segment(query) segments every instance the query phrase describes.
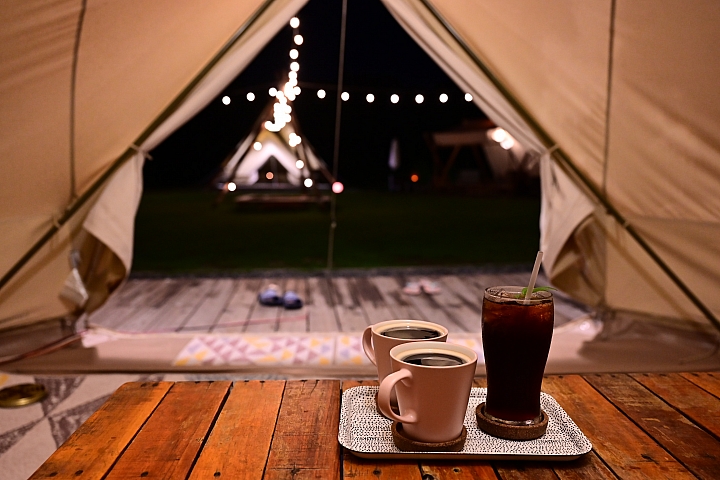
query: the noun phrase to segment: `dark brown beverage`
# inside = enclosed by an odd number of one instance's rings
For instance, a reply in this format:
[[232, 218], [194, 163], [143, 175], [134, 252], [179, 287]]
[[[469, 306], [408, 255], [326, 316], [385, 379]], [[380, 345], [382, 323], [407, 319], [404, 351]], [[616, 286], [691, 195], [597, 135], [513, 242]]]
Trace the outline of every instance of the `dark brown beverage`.
[[385, 330], [381, 332], [381, 335], [392, 338], [407, 340], [429, 340], [440, 337], [442, 333], [432, 329], [412, 326], [404, 326], [400, 327], [396, 327]]
[[[482, 337], [486, 366], [488, 390], [485, 410], [487, 414], [499, 419], [514, 422], [531, 422], [540, 416], [540, 393], [543, 376], [552, 338], [554, 322], [554, 308], [552, 294], [548, 292], [536, 292], [528, 304], [524, 304], [524, 300], [519, 298], [521, 287], [494, 287], [486, 290], [482, 312]], [[507, 293], [500, 293], [500, 289], [504, 289]]]
[[428, 353], [423, 353], [413, 354], [403, 358], [402, 361], [410, 364], [426, 366], [436, 366], [441, 367], [462, 365], [468, 363], [461, 358], [450, 354], [426, 352]]

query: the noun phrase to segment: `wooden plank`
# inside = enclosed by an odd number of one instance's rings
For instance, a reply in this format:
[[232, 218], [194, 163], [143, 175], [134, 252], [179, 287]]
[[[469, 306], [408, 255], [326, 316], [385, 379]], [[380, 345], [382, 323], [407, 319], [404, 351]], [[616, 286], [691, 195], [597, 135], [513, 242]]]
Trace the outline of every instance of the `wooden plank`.
[[[442, 306], [435, 297], [443, 296], [447, 296], [447, 292], [443, 292], [438, 295], [427, 295], [423, 293], [419, 295], [405, 295], [407, 301], [413, 305], [416, 310], [420, 312], [424, 320], [442, 325], [446, 327], [450, 333], [467, 332], [468, 330], [460, 321], [447, 311]], [[406, 284], [406, 277], [396, 277], [395, 281], [399, 289]]]
[[431, 297], [439, 303], [446, 313], [465, 329], [470, 332], [481, 332], [481, 316], [482, 298], [478, 299], [470, 289], [456, 276], [448, 275], [437, 279], [443, 290], [442, 294]]
[[90, 322], [109, 329], [122, 329], [124, 324], [139, 312], [145, 309], [152, 301], [154, 292], [161, 288], [163, 283], [162, 279], [142, 279], [138, 280], [134, 280], [134, 285], [131, 291], [123, 292], [122, 299], [113, 304], [99, 310], [90, 317]]
[[[251, 312], [244, 330], [247, 333], [269, 333], [277, 330], [277, 321], [283, 309], [283, 306], [269, 306], [263, 305], [256, 299], [254, 307]], [[269, 285], [273, 284], [277, 286], [280, 294], [282, 296], [285, 283], [285, 278], [266, 278], [261, 281], [260, 291], [266, 289]]]
[[148, 330], [152, 332], [172, 332], [179, 331], [186, 322], [189, 317], [200, 307], [203, 299], [211, 289], [214, 279], [199, 279], [189, 278], [180, 280], [182, 288], [174, 298], [169, 301], [167, 306], [156, 319], [154, 323]]
[[218, 319], [216, 324], [211, 331], [214, 333], [241, 332], [245, 327], [251, 312], [256, 303], [261, 284], [261, 279], [255, 278], [249, 279], [237, 279], [236, 287], [226, 306]]
[[580, 458], [576, 460], [568, 462], [557, 462], [553, 463], [553, 468], [557, 476], [562, 480], [576, 480], [599, 479], [614, 479], [618, 478], [602, 461], [595, 451], [591, 451]]
[[264, 479], [279, 479], [292, 478], [297, 480], [309, 478], [340, 478], [340, 447], [337, 439], [339, 424], [340, 394], [340, 385], [338, 381], [326, 380], [309, 380], [307, 381], [288, 381], [286, 387], [265, 472]]
[[171, 305], [169, 302], [178, 294], [182, 284], [173, 279], [166, 278], [162, 280], [159, 286], [151, 296], [147, 297], [146, 302], [143, 307], [133, 312], [122, 325], [121, 331], [132, 333], [143, 333], [151, 330], [157, 319], [164, 311], [169, 309]]
[[230, 382], [179, 382], [174, 384], [154, 413], [109, 473], [107, 480], [131, 478], [166, 479], [186, 478], [197, 456], [230, 387]]
[[371, 282], [369, 278], [364, 276], [349, 279], [351, 289], [356, 293], [356, 297], [370, 324], [374, 324], [384, 321], [395, 319], [394, 313], [387, 304], [383, 296], [375, 284]]
[[307, 314], [308, 310], [305, 301], [307, 294], [306, 283], [303, 278], [289, 278], [285, 285], [285, 291], [294, 291], [303, 302], [303, 307], [299, 309], [282, 309], [278, 320], [277, 331], [282, 332], [308, 332]]
[[30, 478], [35, 479], [45, 478], [66, 479], [89, 478], [102, 478], [139, 430], [172, 386], [173, 382], [134, 382], [122, 385], [103, 406], [90, 416], [68, 439]]
[[[361, 479], [414, 480], [424, 480], [417, 461], [393, 461], [369, 459], [365, 459], [355, 456], [349, 451], [343, 448], [343, 478]], [[367, 381], [343, 381], [342, 386], [342, 391], [358, 386], [378, 386], [377, 380], [369, 380]]]
[[693, 372], [691, 373], [683, 373], [682, 376], [720, 399], [720, 373], [716, 372]]
[[335, 307], [340, 326], [340, 331], [345, 332], [361, 332], [369, 325], [369, 321], [361, 307], [359, 301], [356, 297], [351, 289], [347, 278], [341, 277], [331, 279], [334, 290], [334, 294], [336, 302]]
[[272, 439], [285, 385], [285, 381], [248, 381], [235, 383], [230, 394], [190, 476], [190, 480], [215, 478], [240, 479], [256, 479], [262, 477]]
[[668, 374], [633, 374], [632, 377], [676, 409], [680, 411], [694, 422], [720, 438], [720, 399], [714, 396], [688, 380], [681, 375], [676, 373]]
[[525, 479], [552, 480], [556, 480], [557, 478], [550, 463], [546, 462], [522, 461], [505, 461], [503, 462], [496, 462], [496, 466], [499, 477], [504, 480], [521, 480]]
[[306, 280], [306, 305], [308, 313], [308, 330], [311, 332], [337, 332], [339, 329], [334, 308], [335, 303], [325, 278], [311, 277]]
[[545, 376], [542, 389], [553, 396], [592, 443], [594, 451], [615, 474], [622, 478], [695, 478], [683, 466], [674, 459], [651, 438], [632, 422], [611, 403], [581, 377], [577, 375]]
[[701, 478], [720, 478], [720, 443], [711, 435], [698, 427], [628, 375], [623, 374], [585, 375], [587, 381], [652, 437], [693, 473]]
[[214, 326], [228, 302], [234, 288], [234, 280], [230, 278], [219, 278], [215, 279], [210, 289], [202, 299], [198, 307], [186, 320], [180, 331], [190, 332], [207, 333]]
[[382, 296], [386, 304], [393, 314], [392, 319], [403, 319], [426, 320], [422, 315], [411, 303], [408, 296], [403, 293], [397, 282], [394, 278], [386, 276], [369, 277], [370, 283], [374, 285]]

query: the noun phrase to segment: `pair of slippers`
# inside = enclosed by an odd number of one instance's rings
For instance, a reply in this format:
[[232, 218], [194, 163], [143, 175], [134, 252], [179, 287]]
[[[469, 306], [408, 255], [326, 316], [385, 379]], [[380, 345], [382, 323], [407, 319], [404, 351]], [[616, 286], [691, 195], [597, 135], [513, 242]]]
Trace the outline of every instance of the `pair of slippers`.
[[441, 293], [441, 288], [437, 283], [425, 278], [418, 281], [413, 281], [407, 282], [403, 289], [403, 292], [408, 295], [419, 295], [424, 292], [429, 295], [433, 295]]
[[258, 300], [260, 304], [267, 306], [282, 306], [287, 309], [299, 309], [303, 307], [303, 302], [295, 292], [290, 290], [281, 295], [278, 285], [271, 284], [258, 294]]

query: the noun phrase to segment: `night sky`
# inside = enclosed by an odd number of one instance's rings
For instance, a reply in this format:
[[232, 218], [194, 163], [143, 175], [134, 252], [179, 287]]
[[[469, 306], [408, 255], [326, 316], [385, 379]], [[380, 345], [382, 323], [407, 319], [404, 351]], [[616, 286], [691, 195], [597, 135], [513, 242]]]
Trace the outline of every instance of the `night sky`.
[[[424, 132], [444, 130], [459, 126], [463, 119], [484, 118], [484, 114], [472, 103], [464, 100], [464, 94], [405, 32], [378, 0], [348, 0], [347, 28], [343, 90], [350, 92], [350, 100], [342, 103], [342, 120], [338, 178], [350, 187], [382, 189], [387, 187], [389, 170], [387, 163], [391, 140], [397, 138], [400, 146], [401, 166], [398, 175], [404, 179], [414, 172], [420, 175], [420, 184], [429, 184], [432, 169], [430, 153], [423, 137]], [[288, 51], [296, 47], [300, 52], [298, 80], [303, 92], [295, 99], [293, 114], [299, 123], [303, 138], [309, 141], [328, 165], [332, 165], [335, 117], [335, 104], [340, 42], [342, 0], [310, 0], [297, 15], [301, 22], [299, 32], [305, 40], [300, 47], [292, 42], [293, 30], [289, 25], [283, 28], [236, 79], [200, 113], [150, 153], [155, 158], [144, 166], [145, 187], [149, 189], [208, 186], [225, 158], [248, 133], [269, 100], [268, 89], [286, 79], [290, 61]], [[459, 158], [457, 169], [475, 164], [469, 159]], [[419, 92], [426, 98], [422, 105], [415, 104], [414, 98]], [[319, 99], [315, 93], [321, 87], [328, 93], [325, 99]], [[448, 102], [442, 105], [437, 98], [443, 92], [449, 96]], [[256, 94], [255, 102], [247, 102], [246, 95], [250, 90]], [[375, 95], [375, 103], [368, 103], [364, 98], [369, 92]], [[390, 102], [392, 92], [401, 96], [397, 105]], [[226, 106], [220, 100], [226, 94], [233, 100]]]

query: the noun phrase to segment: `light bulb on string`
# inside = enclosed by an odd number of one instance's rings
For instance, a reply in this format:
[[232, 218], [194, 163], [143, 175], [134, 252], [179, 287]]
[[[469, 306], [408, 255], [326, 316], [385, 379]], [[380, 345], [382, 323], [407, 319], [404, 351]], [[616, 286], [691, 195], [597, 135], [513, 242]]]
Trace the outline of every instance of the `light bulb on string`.
[[390, 98], [391, 103], [396, 104], [399, 102], [399, 96], [396, 94], [392, 94]]
[[254, 150], [258, 151], [262, 149], [262, 143], [260, 142], [255, 142], [253, 145]]
[[304, 162], [301, 160], [297, 160], [296, 163], [296, 168], [301, 169], [305, 168], [304, 167]]
[[321, 89], [317, 91], [317, 94], [318, 98], [322, 99], [325, 98], [326, 94], [325, 90]]
[[442, 103], [446, 103], [448, 100], [448, 95], [443, 93], [443, 94], [440, 95], [439, 100]]
[[296, 49], [291, 49], [289, 53], [290, 58], [294, 60], [298, 58], [299, 54], [298, 50]]
[[295, 72], [297, 72], [298, 71], [300, 67], [298, 62], [294, 61], [290, 63], [290, 69]]
[[277, 93], [277, 89], [275, 87], [271, 87], [268, 92], [270, 96], [275, 97]]
[[298, 28], [300, 24], [298, 17], [292, 17], [290, 21], [290, 26], [293, 28]]
[[227, 190], [231, 192], [233, 192], [235, 191], [237, 187], [235, 183], [233, 182], [229, 182], [227, 185]]
[[231, 102], [231, 100], [229, 96], [224, 96], [222, 99], [222, 103], [225, 105], [229, 105]]
[[254, 101], [255, 97], [255, 94], [252, 92], [248, 92], [246, 97], [248, 101]]
[[288, 74], [288, 78], [293, 79], [297, 79], [297, 72], [293, 71], [290, 71]]
[[367, 102], [369, 103], [373, 103], [375, 98], [373, 94], [369, 93], [366, 97]]
[[303, 183], [304, 183], [304, 186], [308, 188], [312, 187], [313, 183], [313, 182], [310, 178], [306, 178]]
[[471, 102], [473, 100], [473, 96], [469, 93], [466, 93], [464, 98], [467, 102]]
[[341, 97], [342, 100], [345, 101], [349, 100], [349, 96], [350, 97], [348, 92], [342, 92]]
[[296, 35], [295, 35], [293, 40], [296, 45], [302, 45], [303, 41], [303, 39], [302, 35], [298, 35], [300, 34]]
[[423, 103], [424, 99], [423, 95], [419, 94], [415, 96], [415, 99], [416, 103], [420, 104]]

